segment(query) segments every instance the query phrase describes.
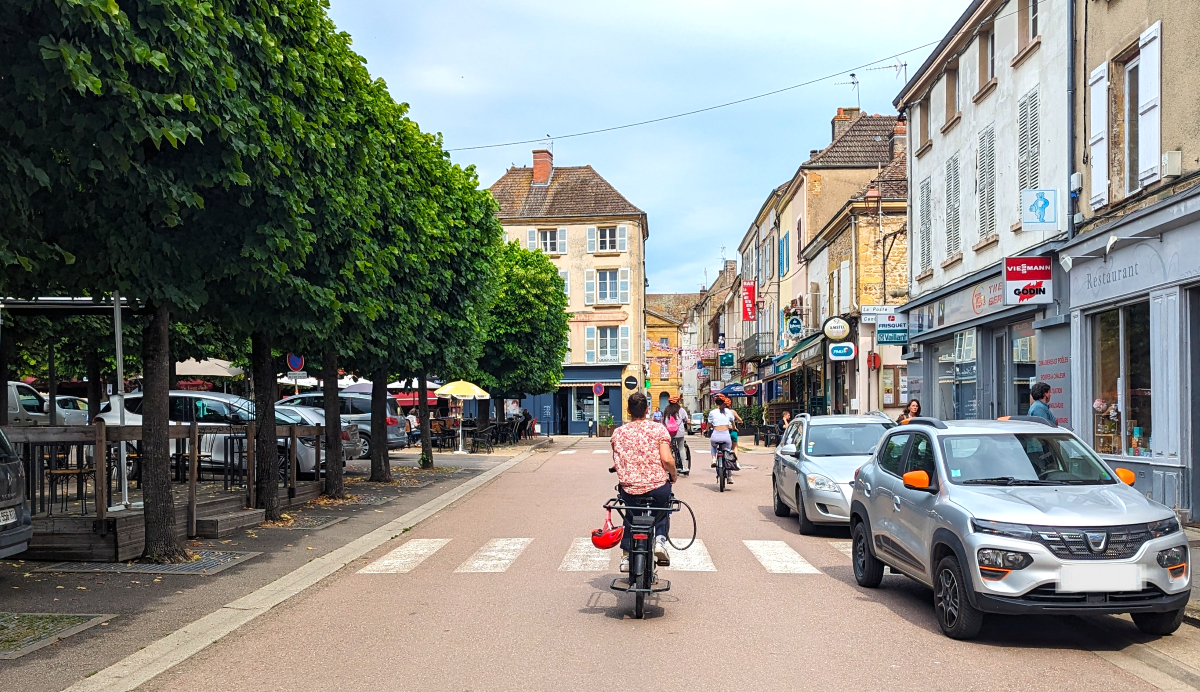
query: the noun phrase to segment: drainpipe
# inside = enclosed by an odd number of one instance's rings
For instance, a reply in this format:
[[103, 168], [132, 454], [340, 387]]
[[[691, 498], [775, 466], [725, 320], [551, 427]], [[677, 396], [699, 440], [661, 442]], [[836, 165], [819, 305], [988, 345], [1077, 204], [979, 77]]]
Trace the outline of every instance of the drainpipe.
[[1067, 60], [1067, 107], [1068, 129], [1067, 141], [1068, 147], [1068, 209], [1067, 220], [1068, 240], [1073, 239], [1075, 235], [1075, 229], [1074, 216], [1078, 200], [1077, 193], [1070, 191], [1070, 179], [1075, 170], [1076, 100], [1076, 54], [1075, 50], [1076, 38], [1076, 9], [1074, 0], [1068, 0], [1068, 36], [1069, 40]]

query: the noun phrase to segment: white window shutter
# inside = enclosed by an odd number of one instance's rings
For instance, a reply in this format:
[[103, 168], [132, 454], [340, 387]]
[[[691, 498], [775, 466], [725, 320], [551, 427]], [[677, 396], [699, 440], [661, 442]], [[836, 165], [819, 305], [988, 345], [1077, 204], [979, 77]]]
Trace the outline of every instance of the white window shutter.
[[596, 285], [596, 271], [593, 269], [585, 269], [585, 284], [584, 289], [585, 293], [584, 300], [585, 305], [592, 305], [595, 303]]
[[619, 271], [619, 302], [622, 304], [630, 304], [630, 268], [621, 268]]
[[588, 325], [585, 329], [585, 363], [596, 363], [596, 327]]
[[559, 274], [563, 281], [563, 287], [565, 295], [570, 296], [570, 271], [559, 271]]
[[1089, 204], [1093, 210], [1108, 205], [1109, 185], [1109, 152], [1107, 134], [1109, 110], [1109, 95], [1108, 62], [1103, 62], [1089, 75], [1089, 93], [1088, 97], [1090, 109], [1089, 158], [1091, 184]]
[[851, 311], [851, 295], [852, 290], [851, 281], [850, 261], [844, 259], [840, 264], [840, 270], [839, 277], [840, 281], [839, 292], [839, 310], [843, 315]]
[[626, 363], [630, 362], [630, 326], [619, 326], [619, 362]]
[[586, 251], [588, 254], [597, 252], [597, 231], [596, 227], [587, 227]]
[[932, 267], [931, 244], [932, 227], [931, 222], [931, 178], [926, 178], [920, 185], [919, 217], [920, 273]]
[[536, 250], [538, 247], [538, 231], [535, 229], [529, 229], [527, 233], [527, 248], [530, 250]]
[[567, 254], [567, 228], [557, 228], [557, 250], [558, 254]]
[[1029, 189], [1040, 189], [1040, 104], [1039, 87], [1036, 87], [1027, 94], [1029, 124], [1028, 129], [1027, 174]]
[[996, 168], [995, 131], [994, 126], [981, 131], [979, 138], [979, 146], [977, 154], [977, 163], [979, 180], [978, 189], [979, 238], [984, 239], [996, 233]]
[[617, 226], [617, 248], [619, 252], [627, 252], [627, 246], [628, 226]]
[[947, 240], [946, 253], [948, 257], [961, 252], [960, 215], [960, 195], [959, 156], [956, 154], [948, 159], [946, 166], [945, 180], [946, 200], [946, 230]]
[[1138, 183], [1144, 186], [1160, 179], [1161, 146], [1161, 72], [1162, 52], [1161, 21], [1158, 21], [1140, 36], [1139, 47], [1138, 86], [1139, 92], [1138, 115]]
[[[1020, 97], [1018, 104], [1018, 141], [1017, 154], [1018, 192], [1031, 188], [1028, 183], [1028, 160], [1029, 138], [1029, 106], [1028, 95]], [[1020, 198], [1018, 193], [1017, 203], [1020, 204]]]
[[570, 364], [571, 360], [571, 352], [570, 335], [569, 332], [565, 339], [565, 350], [563, 360], [564, 365]]

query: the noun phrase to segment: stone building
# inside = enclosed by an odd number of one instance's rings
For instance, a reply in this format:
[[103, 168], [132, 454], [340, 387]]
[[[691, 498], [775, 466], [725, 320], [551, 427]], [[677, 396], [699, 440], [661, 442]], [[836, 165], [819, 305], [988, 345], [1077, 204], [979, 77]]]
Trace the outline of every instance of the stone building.
[[[671, 396], [682, 396], [689, 393], [694, 397], [695, 377], [695, 357], [687, 358], [695, 348], [688, 337], [695, 333], [690, 327], [691, 310], [701, 298], [701, 293], [677, 293], [673, 294], [646, 294], [645, 322], [647, 339], [645, 344], [649, 386], [647, 392], [653, 407], [659, 410], [665, 409]], [[685, 376], [690, 370], [691, 374], [690, 391]]]

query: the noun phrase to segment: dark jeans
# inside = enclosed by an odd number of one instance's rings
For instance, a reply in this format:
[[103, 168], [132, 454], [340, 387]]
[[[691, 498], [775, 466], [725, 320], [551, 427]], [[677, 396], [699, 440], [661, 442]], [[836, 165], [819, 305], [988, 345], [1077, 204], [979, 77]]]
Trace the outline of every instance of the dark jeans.
[[[644, 494], [636, 495], [630, 495], [620, 488], [618, 495], [621, 502], [627, 505], [635, 505], [639, 504], [662, 508], [668, 507], [672, 494], [671, 483], [669, 482]], [[669, 513], [663, 512], [655, 524], [656, 535], [665, 537], [669, 535]], [[629, 512], [626, 512], [626, 517], [621, 545], [622, 550], [628, 551], [632, 543], [632, 528], [629, 522]]]

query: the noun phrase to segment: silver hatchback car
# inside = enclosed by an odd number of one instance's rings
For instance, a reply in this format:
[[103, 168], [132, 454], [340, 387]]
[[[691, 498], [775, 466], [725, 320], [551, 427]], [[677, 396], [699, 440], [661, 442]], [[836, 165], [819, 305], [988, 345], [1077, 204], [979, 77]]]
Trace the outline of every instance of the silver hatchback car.
[[813, 533], [818, 524], [848, 526], [850, 519], [850, 499], [855, 471], [867, 461], [880, 439], [896, 423], [881, 415], [825, 415], [812, 417], [801, 413], [785, 431], [774, 456], [773, 475], [773, 505], [776, 516], [787, 517], [794, 510], [799, 516], [800, 534]]
[[966, 640], [978, 634], [985, 613], [1129, 613], [1142, 632], [1165, 636], [1180, 626], [1191, 591], [1187, 540], [1174, 513], [1128, 486], [1134, 475], [1126, 469], [1112, 469], [1073, 433], [1027, 416], [1004, 421], [944, 421], [919, 417], [889, 432], [869, 462], [856, 474], [851, 509], [853, 572], [860, 587], [878, 587], [885, 565], [933, 589], [936, 615], [944, 635]]

